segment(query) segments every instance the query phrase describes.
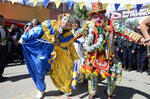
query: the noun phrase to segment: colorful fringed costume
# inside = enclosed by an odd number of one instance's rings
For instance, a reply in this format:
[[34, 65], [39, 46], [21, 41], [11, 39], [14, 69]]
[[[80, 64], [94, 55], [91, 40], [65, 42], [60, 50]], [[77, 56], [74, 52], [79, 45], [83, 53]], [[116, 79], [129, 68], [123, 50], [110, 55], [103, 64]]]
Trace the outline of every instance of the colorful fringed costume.
[[98, 76], [102, 77], [103, 78], [107, 78], [107, 90], [106, 92], [108, 96], [112, 96], [113, 90], [114, 92], [116, 80], [120, 77], [121, 77], [122, 69], [122, 64], [120, 60], [114, 56], [113, 45], [113, 32], [130, 39], [135, 42], [139, 41], [142, 37], [142, 36], [127, 28], [116, 23], [112, 23], [112, 21], [109, 21], [104, 15], [104, 14], [106, 11], [102, 9], [102, 4], [99, 2], [97, 2], [93, 4], [92, 7], [93, 12], [89, 13], [93, 16], [97, 14], [96, 18], [97, 17], [101, 17], [98, 19], [94, 18], [89, 22], [87, 22], [86, 27], [87, 25], [88, 35], [86, 39], [85, 38], [84, 48], [86, 51], [86, 58], [87, 58], [84, 65], [80, 68], [81, 72], [81, 73], [85, 74], [86, 78], [87, 80], [88, 78], [88, 83], [89, 95], [90, 93], [89, 99], [94, 96], [96, 95], [97, 86], [98, 82]]

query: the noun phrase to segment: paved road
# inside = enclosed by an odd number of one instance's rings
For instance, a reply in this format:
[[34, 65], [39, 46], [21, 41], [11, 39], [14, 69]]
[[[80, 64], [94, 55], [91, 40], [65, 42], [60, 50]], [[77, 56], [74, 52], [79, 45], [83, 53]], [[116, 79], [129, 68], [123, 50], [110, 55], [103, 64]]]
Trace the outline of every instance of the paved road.
[[[0, 84], [0, 99], [37, 99], [35, 98], [36, 94], [36, 88], [31, 78], [28, 73], [26, 66], [27, 65], [19, 65], [13, 64], [15, 65], [9, 65], [9, 66], [5, 68], [4, 76], [9, 78], [8, 81], [1, 83]], [[123, 75], [120, 85], [118, 82], [117, 85], [116, 90], [113, 96], [113, 99], [150, 99], [150, 76], [147, 76], [146, 72], [140, 73], [134, 72], [136, 71], [127, 72], [123, 71]], [[52, 83], [49, 76], [47, 74], [45, 79], [47, 87], [44, 99], [88, 99], [88, 93], [87, 84], [79, 84], [76, 91], [73, 91], [73, 93], [72, 97], [67, 97], [63, 95], [60, 95], [60, 92], [55, 87]], [[105, 96], [104, 91], [106, 87], [106, 80], [105, 80], [98, 84], [98, 92], [96, 96], [96, 99], [106, 99], [106, 94]]]

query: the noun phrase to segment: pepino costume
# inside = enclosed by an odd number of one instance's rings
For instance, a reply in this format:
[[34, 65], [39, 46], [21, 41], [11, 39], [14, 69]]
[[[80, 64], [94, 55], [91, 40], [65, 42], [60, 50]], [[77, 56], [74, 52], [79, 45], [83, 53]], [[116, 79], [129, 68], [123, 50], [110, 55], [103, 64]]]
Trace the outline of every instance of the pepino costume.
[[85, 76], [88, 81], [88, 85], [89, 95], [90, 93], [89, 99], [93, 99], [93, 95], [94, 97], [96, 95], [98, 80], [99, 77], [106, 78], [107, 78], [107, 88], [106, 92], [109, 97], [111, 97], [114, 91], [117, 79], [122, 76], [122, 64], [119, 58], [114, 56], [113, 45], [113, 33], [116, 33], [127, 38], [132, 40], [132, 41], [136, 42], [142, 38], [142, 36], [127, 28], [118, 24], [119, 23], [114, 23], [110, 20], [107, 19], [104, 15], [104, 14], [106, 11], [106, 10], [102, 8], [102, 4], [99, 2], [95, 2], [97, 3], [92, 4], [92, 10], [90, 14], [92, 17], [96, 14], [100, 14], [98, 16], [100, 21], [96, 22], [95, 19], [97, 18], [94, 18], [89, 22], [85, 25], [87, 27], [88, 33], [87, 37], [83, 46], [86, 51], [86, 58], [85, 65], [84, 63], [80, 69], [80, 70], [82, 74], [85, 74]]
[[66, 30], [65, 33], [63, 33], [60, 35], [58, 30], [57, 29], [59, 24], [57, 23], [53, 23], [52, 26], [56, 32], [56, 38], [58, 39], [59, 45], [54, 45], [54, 50], [56, 53], [56, 57], [54, 61], [54, 63], [52, 63], [52, 68], [50, 72], [51, 73], [49, 73], [53, 83], [57, 88], [63, 92], [68, 93], [72, 92], [71, 91], [72, 85], [73, 73], [74, 61], [78, 59], [79, 59], [73, 44], [74, 40], [74, 37], [71, 30]]
[[[47, 20], [41, 23], [40, 25], [36, 26], [24, 34], [22, 35], [23, 45], [23, 49], [25, 58], [29, 72], [36, 86], [40, 91], [44, 91], [46, 88], [45, 81], [44, 83], [45, 74], [50, 71], [50, 75], [55, 86], [60, 90], [64, 92], [70, 92], [71, 90], [71, 85], [73, 76], [72, 75], [73, 70], [74, 60], [79, 58], [78, 57], [77, 54], [73, 45], [74, 40], [74, 36], [73, 35], [69, 29], [64, 29], [60, 27], [60, 19], [59, 17], [58, 21], [52, 20]], [[70, 14], [65, 13], [61, 17], [62, 20], [64, 16], [66, 18], [67, 22], [71, 18]]]

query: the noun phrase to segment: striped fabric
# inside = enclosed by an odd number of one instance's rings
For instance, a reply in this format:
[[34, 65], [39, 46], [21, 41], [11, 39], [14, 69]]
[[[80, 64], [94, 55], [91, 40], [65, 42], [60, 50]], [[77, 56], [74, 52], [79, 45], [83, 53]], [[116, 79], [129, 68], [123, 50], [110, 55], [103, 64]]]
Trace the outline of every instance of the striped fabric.
[[74, 65], [73, 71], [73, 75], [72, 88], [74, 91], [76, 89], [77, 81], [77, 62], [75, 62]]

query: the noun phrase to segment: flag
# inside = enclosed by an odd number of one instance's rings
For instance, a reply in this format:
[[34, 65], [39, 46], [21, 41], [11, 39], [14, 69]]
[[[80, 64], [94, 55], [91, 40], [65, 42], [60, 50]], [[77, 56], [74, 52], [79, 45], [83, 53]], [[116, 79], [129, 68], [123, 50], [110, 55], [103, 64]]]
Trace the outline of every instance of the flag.
[[130, 11], [131, 5], [132, 4], [126, 4], [127, 11]]
[[49, 0], [44, 0], [44, 4], [45, 8], [48, 6]]
[[84, 4], [84, 2], [80, 2], [78, 3], [79, 5], [80, 10], [83, 8]]
[[142, 6], [142, 4], [136, 4], [137, 10], [137, 12], [139, 12]]
[[12, 4], [14, 4], [15, 0], [11, 0]]
[[26, 5], [26, 0], [23, 0], [23, 4]]
[[115, 10], [117, 11], [120, 5], [121, 4], [115, 4]]
[[107, 9], [108, 3], [104, 3], [103, 6], [104, 9]]
[[148, 12], [150, 12], [150, 3], [148, 6]]
[[70, 11], [73, 3], [73, 2], [74, 1], [67, 1], [68, 7]]
[[33, 0], [33, 5], [36, 6], [37, 2], [37, 0]]
[[58, 8], [61, 2], [61, 0], [55, 0], [56, 9], [57, 8]]

